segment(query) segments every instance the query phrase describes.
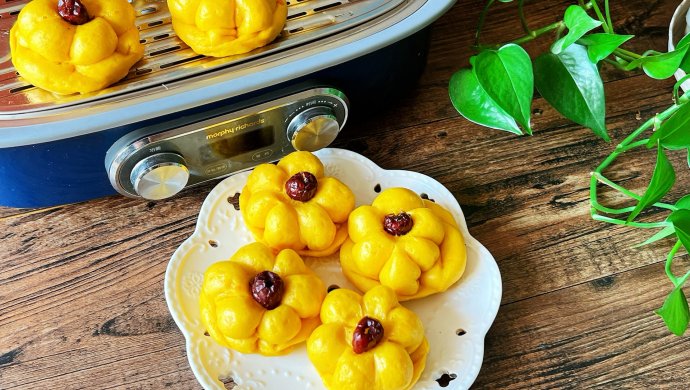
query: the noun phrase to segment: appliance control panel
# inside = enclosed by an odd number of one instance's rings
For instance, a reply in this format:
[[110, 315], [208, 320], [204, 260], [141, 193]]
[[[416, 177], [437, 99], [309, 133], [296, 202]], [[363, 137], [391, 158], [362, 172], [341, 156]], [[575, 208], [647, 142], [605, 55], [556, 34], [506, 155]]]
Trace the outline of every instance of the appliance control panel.
[[116, 190], [126, 196], [157, 200], [168, 198], [185, 188], [251, 168], [259, 164], [277, 160], [296, 150], [316, 151], [327, 146], [335, 139], [347, 120], [349, 107], [345, 94], [335, 88], [315, 88], [257, 104], [237, 111], [202, 119], [176, 127], [168, 123], [139, 130], [129, 134], [117, 141], [106, 154], [106, 167], [111, 183]]

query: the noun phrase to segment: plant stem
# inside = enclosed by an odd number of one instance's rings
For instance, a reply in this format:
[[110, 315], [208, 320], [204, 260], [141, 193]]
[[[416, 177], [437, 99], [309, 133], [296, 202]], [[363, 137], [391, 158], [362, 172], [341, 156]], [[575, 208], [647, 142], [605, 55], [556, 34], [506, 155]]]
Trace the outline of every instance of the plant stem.
[[687, 271], [685, 275], [678, 279], [677, 278], [677, 282], [676, 286], [680, 286], [684, 285], [688, 278], [690, 278], [690, 271]]
[[613, 182], [609, 179], [605, 177], [599, 172], [594, 172], [593, 175], [597, 178], [598, 182], [602, 183], [628, 196], [629, 197], [639, 201], [642, 197]]
[[[678, 251], [682, 245], [682, 241], [677, 241], [676, 243], [669, 253], [665, 265], [665, 271], [669, 279], [673, 282], [674, 286], [678, 286], [678, 279], [673, 273], [671, 268], [672, 268], [673, 259], [675, 255]], [[687, 279], [687, 273], [686, 276], [682, 279]]]
[[634, 131], [619, 144], [616, 148], [595, 170], [595, 172], [601, 173], [622, 153], [621, 150], [629, 150], [628, 145], [632, 143], [639, 135], [653, 126], [657, 117], [663, 120], [665, 120], [678, 110], [679, 106], [675, 104], [660, 114], [648, 120], [637, 129]]
[[665, 120], [675, 113], [680, 107], [677, 103], [662, 112], [649, 119], [642, 125], [622, 141], [616, 148], [623, 148], [627, 145], [634, 141], [638, 136], [651, 127], [654, 126], [657, 121], [661, 121]]
[[480, 16], [477, 29], [475, 35], [475, 46], [479, 46], [480, 42], [480, 38], [481, 32], [485, 23], [486, 17], [490, 8], [496, 0], [487, 0], [487, 3], [486, 3], [484, 8], [481, 13]]
[[565, 27], [564, 23], [563, 21], [559, 21], [535, 30], [533, 30], [531, 34], [522, 37], [512, 41], [510, 43], [518, 44], [522, 44], [533, 40], [540, 36], [552, 31]]
[[674, 86], [673, 93], [674, 102], [678, 103], [677, 102], [681, 99], [678, 93], [679, 89], [683, 83], [690, 79], [690, 75], [686, 74], [686, 75], [679, 80], [678, 80]]
[[597, 211], [608, 214], [619, 215], [629, 213], [633, 211], [635, 207], [629, 207], [621, 209], [615, 209], [604, 206], [598, 203], [594, 204], [592, 204], [592, 207]]
[[[565, 27], [563, 20], [558, 21], [537, 29], [532, 30], [527, 25], [527, 21], [524, 15], [524, 10], [521, 6], [524, 2], [524, 0], [518, 2], [521, 21], [525, 30], [526, 35], [506, 43], [480, 44], [480, 34], [490, 7], [496, 0], [488, 0], [480, 16], [477, 31], [475, 35], [475, 43], [472, 48], [475, 50], [480, 50], [488, 48], [493, 49], [498, 48], [508, 43], [511, 43], [520, 45], [531, 41], [545, 34], [555, 30], [564, 29]], [[580, 6], [587, 10], [593, 8], [594, 1], [585, 2], [580, 0]]]
[[602, 27], [606, 33], [610, 32], [607, 22], [599, 7], [597, 3], [597, 0], [594, 0], [590, 2], [594, 11], [598, 18], [602, 23]]
[[556, 41], [560, 40], [561, 37], [566, 28], [565, 24], [563, 24], [557, 29], [556, 34]]
[[[593, 175], [597, 178], [598, 182], [602, 183], [620, 192], [629, 197], [639, 201], [643, 198], [638, 195], [615, 183], [598, 172], [594, 172]], [[660, 208], [667, 209], [673, 211], [677, 210], [676, 206], [660, 202], [658, 202], [653, 205]], [[630, 210], [631, 212], [634, 207], [630, 208], [625, 208]], [[646, 140], [644, 140], [646, 145]]]
[[621, 48], [616, 48], [618, 49], [614, 50], [613, 54], [620, 57], [627, 57], [633, 59], [633, 60], [642, 58], [644, 56], [642, 56], [638, 54]]
[[532, 32], [528, 25], [528, 24], [524, 11], [524, 0], [519, 0], [518, 3], [518, 10], [519, 16], [524, 32], [528, 35], [532, 35]]
[[627, 151], [641, 146], [645, 146], [649, 141], [649, 139], [645, 139], [632, 143], [628, 143], [628, 144], [624, 146], [619, 144], [616, 148], [616, 150], [622, 153]]
[[609, 27], [609, 32], [613, 34], [614, 32], [614, 27], [612, 21], [609, 3], [609, 0], [604, 0], [605, 14], [607, 23]]
[[[641, 223], [629, 222], [608, 217], [597, 214], [596, 211], [612, 214], [622, 214], [631, 211], [630, 208], [616, 209], [605, 207], [598, 202], [598, 185], [600, 182], [622, 193], [627, 196], [639, 201], [641, 197], [628, 190], [605, 177], [603, 171], [611, 164], [622, 154], [632, 149], [645, 145], [648, 141], [647, 139], [635, 141], [642, 133], [655, 126], [659, 121], [663, 121], [675, 113], [680, 107], [678, 102], [665, 111], [649, 119], [622, 141], [614, 150], [593, 172], [590, 181], [590, 203], [592, 207], [592, 218], [596, 220], [614, 224], [645, 228], [669, 226], [668, 222], [652, 223]], [[675, 206], [659, 202], [654, 204], [654, 206], [671, 210], [676, 210]]]
[[594, 220], [619, 225], [629, 226], [639, 228], [650, 229], [657, 228], [661, 228], [669, 226], [669, 223], [665, 222], [648, 223], [642, 222], [628, 222], [624, 220], [616, 219], [600, 215], [595, 212], [592, 212], [591, 215]]
[[637, 59], [637, 58], [631, 56], [621, 51], [619, 51], [623, 49], [617, 48], [612, 54], [616, 57], [622, 59], [626, 61], [626, 63], [623, 67], [623, 70], [626, 70], [629, 63]]
[[626, 71], [624, 65], [621, 64], [608, 58], [604, 58], [603, 61], [611, 65], [620, 70]]

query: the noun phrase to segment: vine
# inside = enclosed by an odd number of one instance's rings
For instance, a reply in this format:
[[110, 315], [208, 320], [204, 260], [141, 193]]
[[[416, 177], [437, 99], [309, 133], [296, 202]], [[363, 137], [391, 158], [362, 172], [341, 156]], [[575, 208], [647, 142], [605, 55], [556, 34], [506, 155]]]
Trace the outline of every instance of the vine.
[[[480, 15], [473, 48], [478, 53], [470, 59], [470, 67], [457, 71], [450, 80], [449, 90], [452, 103], [459, 113], [469, 120], [487, 127], [511, 132], [520, 135], [531, 134], [531, 104], [535, 88], [547, 102], [565, 117], [590, 129], [605, 141], [610, 141], [605, 122], [605, 102], [603, 82], [599, 72], [600, 62], [624, 71], [640, 69], [653, 79], [671, 78], [679, 68], [690, 74], [690, 35], [683, 37], [672, 52], [662, 53], [652, 50], [639, 54], [621, 47], [635, 36], [616, 34], [609, 0], [579, 1], [566, 9], [562, 19], [539, 28], [531, 28], [524, 9], [524, 0], [497, 0], [502, 3], [516, 3], [518, 16], [524, 35], [509, 42], [485, 44], [481, 42], [483, 27], [496, 0], [487, 0]], [[666, 259], [665, 272], [673, 287], [662, 305], [656, 312], [675, 335], [683, 335], [690, 322], [690, 311], [683, 288], [690, 275], [690, 271], [679, 277], [672, 272], [674, 258], [682, 247], [690, 251], [690, 194], [682, 197], [673, 204], [661, 202], [675, 184], [676, 176], [667, 154], [679, 151], [690, 152], [690, 93], [679, 96], [680, 86], [690, 75], [677, 82], [673, 90], [674, 104], [645, 122], [626, 137], [592, 172], [590, 180], [591, 217], [596, 221], [642, 229], [659, 229], [637, 248], [667, 238], [674, 238], [675, 242]], [[614, 162], [627, 153], [638, 148], [656, 148], [656, 165], [644, 194], [637, 194], [608, 178], [605, 172]], [[634, 201], [636, 206], [614, 208], [603, 205], [599, 200], [599, 189], [603, 185]], [[549, 50], [532, 60], [521, 45], [554, 33], [555, 39]], [[642, 222], [636, 219], [643, 211], [652, 207], [670, 212], [662, 221]]]

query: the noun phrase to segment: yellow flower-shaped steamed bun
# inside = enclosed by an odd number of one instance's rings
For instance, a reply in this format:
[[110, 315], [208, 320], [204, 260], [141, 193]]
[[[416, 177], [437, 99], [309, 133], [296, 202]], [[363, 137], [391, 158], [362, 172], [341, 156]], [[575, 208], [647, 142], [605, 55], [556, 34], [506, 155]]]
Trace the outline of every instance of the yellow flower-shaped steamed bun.
[[168, 0], [168, 6], [171, 12], [173, 27], [178, 36], [193, 49], [196, 53], [216, 57], [221, 57], [248, 52], [271, 42], [280, 34], [286, 21], [287, 15], [287, 6], [285, 0]]
[[257, 240], [275, 249], [292, 248], [302, 255], [317, 256], [326, 256], [336, 252], [347, 237], [347, 219], [355, 204], [354, 195], [349, 188], [336, 178], [324, 176], [324, 167], [320, 160], [308, 151], [292, 152], [277, 164], [261, 164], [250, 174], [240, 196], [240, 209], [246, 224]]
[[104, 88], [126, 76], [130, 68], [143, 57], [144, 49], [139, 40], [139, 33], [135, 24], [135, 11], [126, 0], [81, 0], [81, 7], [85, 8], [88, 16], [85, 23], [77, 25], [71, 24], [58, 13], [58, 0], [33, 0], [23, 8], [10, 32], [10, 45], [13, 64], [22, 77], [36, 86], [49, 91], [61, 94], [84, 93], [91, 92]]
[[384, 191], [374, 200], [371, 206], [362, 206], [353, 211], [349, 218], [349, 238], [342, 246], [340, 253], [341, 266], [346, 277], [362, 291], [367, 291], [381, 284], [393, 289], [401, 301], [419, 298], [447, 290], [450, 286], [459, 280], [465, 270], [466, 260], [466, 249], [464, 240], [452, 215], [445, 209], [433, 202], [420, 198], [415, 192], [402, 188], [392, 188]]
[[406, 390], [411, 388], [418, 380], [425, 366], [429, 348], [422, 323], [415, 313], [399, 305], [395, 292], [384, 286], [377, 286], [362, 296], [350, 290], [342, 289], [333, 290], [326, 297], [323, 303], [320, 316], [322, 323], [312, 334], [307, 341], [308, 356], [328, 389], [333, 390], [366, 389], [371, 390]]
[[281, 250], [276, 257], [269, 248], [259, 243], [253, 243], [240, 248], [229, 260], [213, 264], [205, 272], [200, 297], [201, 319], [211, 337], [220, 344], [243, 353], [259, 353], [265, 355], [278, 355], [288, 353], [295, 345], [304, 341], [320, 323], [319, 316], [321, 305], [327, 291], [322, 282], [304, 263], [298, 254], [291, 249]]

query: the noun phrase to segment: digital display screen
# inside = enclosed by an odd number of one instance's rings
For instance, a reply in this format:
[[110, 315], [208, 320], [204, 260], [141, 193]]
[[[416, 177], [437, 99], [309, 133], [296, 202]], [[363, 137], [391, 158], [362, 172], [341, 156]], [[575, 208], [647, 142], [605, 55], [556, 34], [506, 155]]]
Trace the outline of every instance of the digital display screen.
[[199, 151], [205, 164], [222, 159], [227, 159], [245, 153], [270, 146], [274, 143], [274, 128], [270, 126], [249, 131], [236, 135], [226, 136], [221, 138], [209, 140], [208, 146]]

